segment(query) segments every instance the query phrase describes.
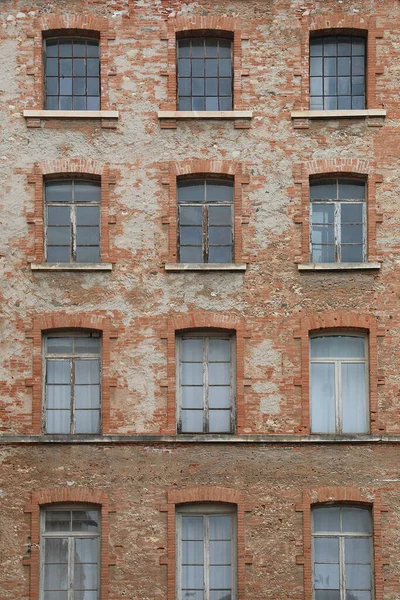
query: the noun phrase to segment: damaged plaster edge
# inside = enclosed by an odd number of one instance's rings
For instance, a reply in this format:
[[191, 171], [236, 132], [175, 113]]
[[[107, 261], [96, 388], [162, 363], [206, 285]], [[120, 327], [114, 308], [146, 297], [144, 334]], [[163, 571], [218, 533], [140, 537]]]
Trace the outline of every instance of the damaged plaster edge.
[[30, 263], [30, 267], [32, 271], [110, 271], [114, 268], [112, 263]]
[[195, 271], [246, 271], [247, 265], [244, 263], [220, 263], [216, 264], [198, 263], [166, 263], [164, 266], [165, 270], [170, 272]]
[[362, 270], [380, 270], [382, 265], [378, 262], [352, 263], [342, 263], [304, 263], [298, 264], [298, 271], [339, 271]]

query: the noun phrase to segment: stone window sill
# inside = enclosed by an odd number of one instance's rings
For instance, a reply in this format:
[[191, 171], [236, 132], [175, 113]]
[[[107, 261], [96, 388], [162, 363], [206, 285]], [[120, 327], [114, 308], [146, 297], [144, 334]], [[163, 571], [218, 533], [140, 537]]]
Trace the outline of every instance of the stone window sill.
[[112, 263], [31, 263], [30, 266], [32, 271], [111, 271], [113, 267]]
[[379, 117], [386, 117], [387, 111], [383, 109], [366, 109], [362, 110], [300, 110], [291, 112], [291, 118], [293, 119], [302, 118], [311, 119], [354, 118]]
[[119, 111], [107, 110], [90, 111], [70, 110], [24, 110], [22, 115], [26, 118], [51, 118], [62, 119], [66, 118], [71, 119], [89, 119], [94, 118], [119, 119]]
[[375, 270], [376, 271], [381, 269], [381, 263], [377, 262], [366, 262], [360, 263], [304, 263], [298, 264], [298, 271], [338, 271], [371, 270], [369, 271]]
[[158, 111], [158, 119], [238, 119], [236, 118], [245, 119], [250, 119], [254, 116], [252, 111], [233, 110], [235, 111]]
[[211, 271], [246, 271], [247, 267], [245, 263], [222, 263], [214, 264], [192, 263], [166, 263], [165, 266], [165, 270], [171, 272], [199, 271], [204, 271], [202, 272]]

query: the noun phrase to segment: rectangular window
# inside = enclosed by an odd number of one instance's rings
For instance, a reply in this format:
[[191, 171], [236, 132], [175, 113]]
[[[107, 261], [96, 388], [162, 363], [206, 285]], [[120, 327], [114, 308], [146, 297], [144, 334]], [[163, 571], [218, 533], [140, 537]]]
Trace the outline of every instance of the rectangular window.
[[177, 352], [179, 357], [178, 364], [178, 388], [179, 392], [178, 409], [178, 433], [228, 433], [234, 431], [234, 383], [233, 376], [234, 354], [234, 337], [218, 334], [205, 336], [192, 334], [188, 334], [179, 338]]
[[360, 508], [336, 505], [328, 507], [317, 507], [312, 510], [313, 524], [313, 560], [314, 600], [372, 600], [373, 596], [372, 535], [372, 521], [370, 511], [366, 508]]
[[342, 335], [313, 337], [310, 339], [311, 403], [311, 433], [368, 433], [368, 398], [366, 346], [368, 338]]
[[55, 509], [45, 509], [41, 515], [41, 569], [40, 600], [99, 600], [100, 576], [99, 570], [100, 558], [100, 532], [99, 511], [84, 507], [70, 508], [58, 505]]
[[71, 39], [67, 38], [53, 39], [47, 38], [45, 42], [44, 50], [45, 54], [45, 109], [50, 110], [100, 110], [100, 69], [99, 46], [98, 40], [78, 38]]
[[185, 111], [231, 111], [233, 103], [233, 70], [232, 43], [230, 39], [206, 37], [193, 37], [178, 40], [177, 45], [178, 56], [177, 63], [178, 99], [178, 110]]
[[177, 544], [179, 560], [177, 563], [178, 571], [177, 579], [179, 600], [234, 600], [236, 596], [236, 562], [235, 558], [236, 522], [235, 515], [229, 507], [210, 505], [192, 505], [187, 508], [183, 506], [177, 513]]
[[75, 332], [64, 334], [58, 333], [50, 334], [44, 338], [45, 371], [44, 429], [47, 434], [87, 434], [100, 433], [101, 361], [101, 340], [97, 333], [85, 333]]
[[179, 259], [181, 263], [233, 263], [233, 204], [234, 188], [233, 181], [208, 178], [206, 179], [183, 179], [178, 181], [179, 238], [178, 242], [179, 250]]
[[316, 180], [310, 182], [311, 255], [313, 263], [356, 262], [363, 262], [367, 260], [366, 226], [366, 193], [364, 181], [340, 179], [332, 180]]
[[366, 50], [366, 41], [363, 37], [349, 36], [328, 36], [310, 38], [310, 110], [342, 110], [365, 109], [365, 100]]
[[101, 186], [99, 181], [75, 179], [76, 180], [68, 180], [46, 181], [45, 186], [45, 220], [46, 260], [50, 263], [100, 263], [100, 214]]

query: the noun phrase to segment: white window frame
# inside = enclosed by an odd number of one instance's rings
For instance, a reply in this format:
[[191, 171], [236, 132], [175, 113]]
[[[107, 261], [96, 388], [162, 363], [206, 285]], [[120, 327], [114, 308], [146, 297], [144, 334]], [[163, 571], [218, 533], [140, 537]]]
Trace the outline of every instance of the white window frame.
[[[230, 432], [209, 432], [208, 385], [207, 352], [208, 344], [203, 344], [203, 403], [204, 409], [203, 428], [203, 432], [193, 432], [193, 434], [224, 435], [229, 435], [235, 433], [236, 413], [236, 404], [235, 400], [236, 396], [236, 339], [234, 334], [219, 332], [196, 331], [192, 333], [183, 333], [176, 337], [175, 349], [176, 355], [176, 388], [177, 394], [176, 411], [177, 429], [178, 433], [182, 433], [182, 400], [181, 353], [181, 342], [185, 339], [196, 339], [208, 340], [211, 338], [229, 340], [231, 349], [230, 378], [230, 395], [231, 405], [230, 428]], [[190, 435], [192, 432], [184, 432], [183, 435]]]
[[[331, 503], [325, 506], [316, 505], [311, 509], [312, 517], [311, 521], [312, 527], [311, 533], [312, 541], [312, 578], [313, 600], [315, 600], [315, 593], [316, 591], [314, 583], [315, 561], [314, 539], [320, 537], [333, 537], [338, 538], [339, 546], [339, 570], [340, 600], [346, 600], [345, 556], [345, 538], [367, 538], [370, 540], [371, 592], [371, 600], [374, 600], [374, 563], [373, 540], [374, 537], [372, 512], [367, 506], [358, 506], [342, 503]], [[371, 533], [366, 534], [357, 532], [336, 532], [328, 531], [314, 532], [314, 521], [315, 509], [332, 508], [347, 508], [345, 507], [356, 508], [367, 511], [369, 515], [371, 526]]]
[[[309, 340], [309, 365], [310, 397], [310, 407], [311, 415], [313, 409], [312, 386], [312, 371], [311, 366], [316, 363], [321, 364], [334, 364], [335, 368], [334, 382], [335, 390], [335, 432], [327, 435], [342, 434], [342, 405], [341, 382], [341, 363], [361, 364], [365, 364], [365, 392], [366, 414], [365, 433], [368, 433], [370, 426], [370, 420], [368, 417], [370, 413], [369, 390], [369, 367], [368, 336], [361, 333], [357, 333], [341, 331], [339, 332], [323, 332], [310, 335]], [[316, 338], [337, 337], [356, 337], [364, 340], [364, 359], [356, 358], [339, 357], [339, 358], [332, 357], [316, 358], [311, 356], [311, 340]], [[311, 430], [311, 433], [326, 433]]]
[[[76, 434], [77, 435], [97, 435], [101, 433], [102, 427], [102, 356], [103, 352], [102, 345], [102, 337], [100, 331], [61, 330], [63, 331], [50, 331], [42, 336], [42, 431], [48, 435], [75, 435], [75, 400], [73, 374], [73, 365], [76, 360], [85, 359], [92, 360], [99, 359], [99, 384], [100, 388], [99, 409], [99, 432], [92, 434], [88, 433]], [[47, 360], [59, 360], [70, 361], [71, 402], [70, 407], [71, 414], [70, 419], [70, 432], [67, 434], [47, 434]], [[47, 349], [47, 340], [50, 338], [64, 338], [84, 337], [92, 337], [100, 339], [100, 349], [98, 354], [86, 354], [82, 353], [78, 354], [73, 353], [59, 354], [48, 354]]]
[[334, 263], [341, 263], [341, 251], [342, 247], [341, 238], [341, 206], [344, 204], [360, 204], [362, 207], [362, 219], [363, 235], [362, 239], [363, 253], [362, 262], [367, 262], [368, 258], [367, 227], [367, 213], [368, 189], [367, 180], [345, 177], [329, 177], [325, 179], [313, 178], [310, 182], [310, 191], [313, 183], [321, 183], [335, 180], [338, 197], [338, 188], [339, 182], [346, 181], [350, 183], [355, 180], [364, 182], [365, 195], [364, 200], [354, 199], [316, 199], [310, 200], [310, 254], [311, 260], [314, 264], [313, 253], [313, 244], [312, 240], [313, 230], [313, 205], [324, 204], [332, 204], [334, 207], [334, 240], [333, 244], [334, 250]]
[[[182, 577], [182, 516], [201, 516], [205, 517], [222, 515], [231, 517], [231, 544], [232, 592], [232, 600], [237, 600], [237, 510], [235, 505], [224, 503], [209, 503], [193, 503], [177, 506], [176, 511], [176, 594], [177, 600], [182, 600], [182, 591], [181, 587]], [[204, 545], [204, 593], [203, 600], [209, 600], [209, 551], [206, 536], [203, 541]]]
[[[40, 571], [39, 600], [44, 600], [44, 579], [45, 557], [45, 539], [53, 538], [68, 538], [68, 581], [67, 600], [74, 600], [73, 576], [74, 572], [74, 540], [78, 538], [98, 538], [98, 554], [97, 559], [98, 571], [97, 594], [97, 600], [100, 600], [101, 595], [101, 509], [98, 505], [76, 504], [55, 504], [41, 509], [40, 514]], [[98, 532], [81, 532], [77, 531], [61, 532], [45, 532], [45, 520], [47, 512], [70, 511], [80, 511], [85, 510], [96, 511], [98, 515]]]

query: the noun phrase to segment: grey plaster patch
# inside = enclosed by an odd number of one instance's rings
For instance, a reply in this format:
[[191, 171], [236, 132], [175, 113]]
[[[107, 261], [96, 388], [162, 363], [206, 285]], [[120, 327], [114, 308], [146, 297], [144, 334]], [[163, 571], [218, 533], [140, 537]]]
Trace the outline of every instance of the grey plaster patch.
[[271, 366], [275, 368], [280, 367], [281, 363], [281, 353], [273, 347], [273, 344], [271, 340], [266, 339], [256, 346], [252, 346], [250, 349], [249, 363], [257, 367]]
[[277, 386], [273, 382], [267, 381], [265, 382], [257, 382], [253, 384], [252, 389], [256, 392], [261, 396], [260, 401], [260, 410], [262, 414], [280, 414], [280, 404], [282, 400], [282, 396], [277, 393]]

